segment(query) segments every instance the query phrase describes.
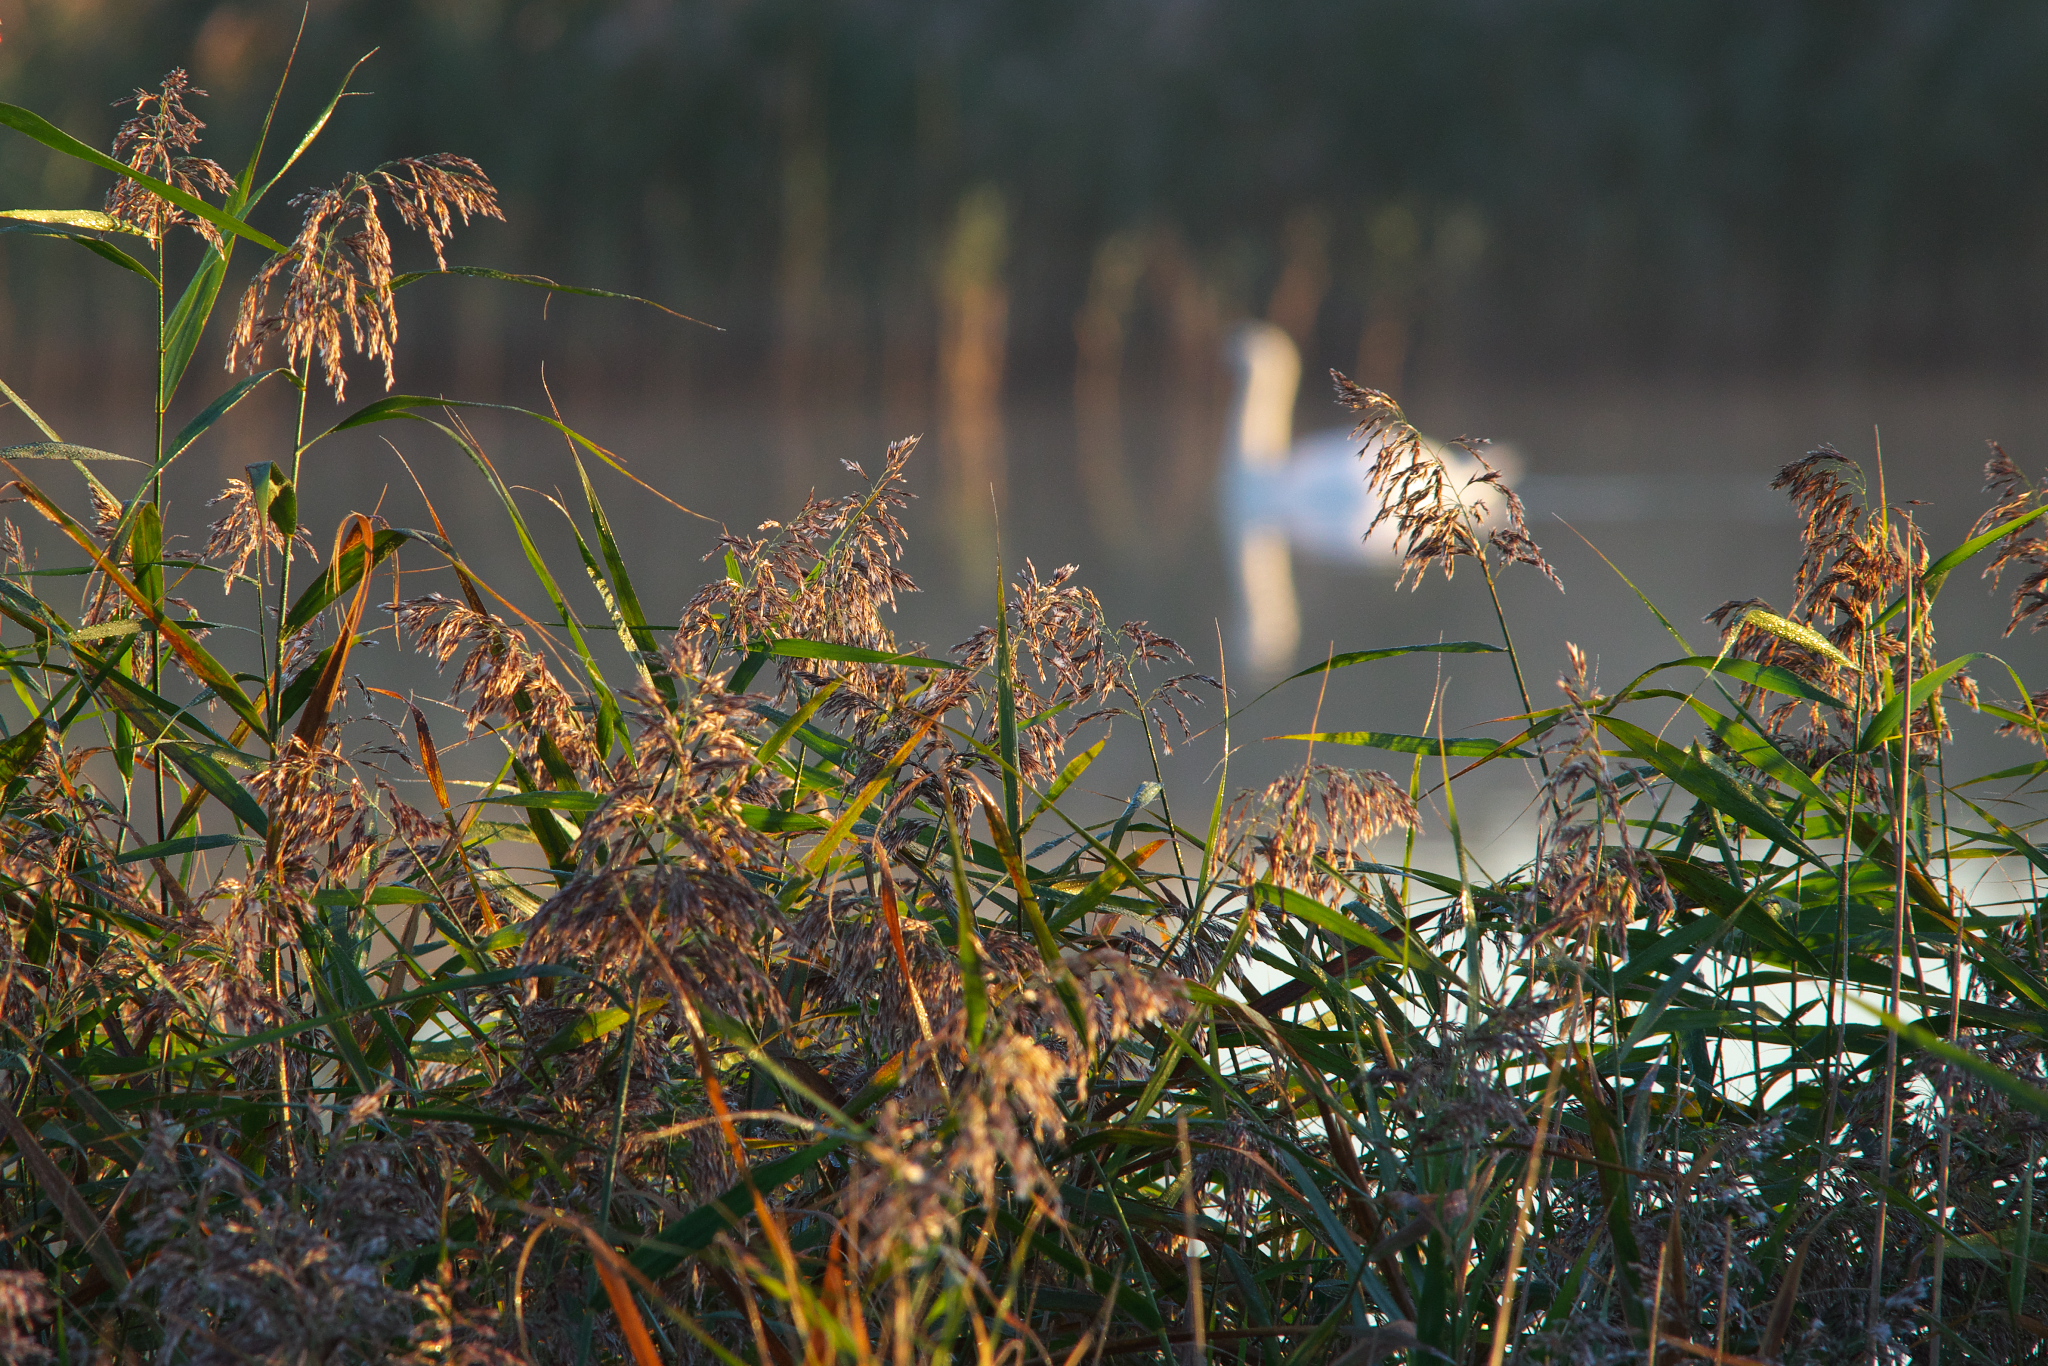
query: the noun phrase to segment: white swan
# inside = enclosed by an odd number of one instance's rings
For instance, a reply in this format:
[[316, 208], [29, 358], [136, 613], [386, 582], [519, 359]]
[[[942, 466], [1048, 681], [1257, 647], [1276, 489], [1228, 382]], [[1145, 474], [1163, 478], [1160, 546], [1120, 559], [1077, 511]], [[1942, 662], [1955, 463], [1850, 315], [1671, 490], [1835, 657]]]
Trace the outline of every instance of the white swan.
[[[1251, 322], [1235, 330], [1227, 350], [1237, 378], [1236, 398], [1226, 431], [1221, 486], [1222, 515], [1237, 594], [1239, 650], [1256, 673], [1273, 674], [1291, 662], [1300, 636], [1299, 610], [1292, 575], [1293, 550], [1344, 562], [1391, 566], [1400, 560], [1389, 525], [1367, 536], [1380, 504], [1365, 480], [1376, 448], [1339, 427], [1294, 440], [1292, 426], [1301, 369], [1300, 355], [1287, 333], [1271, 323]], [[1446, 462], [1456, 488], [1481, 469], [1468, 453], [1425, 438], [1426, 449]], [[1487, 457], [1498, 467], [1513, 466], [1510, 455], [1490, 446]]]

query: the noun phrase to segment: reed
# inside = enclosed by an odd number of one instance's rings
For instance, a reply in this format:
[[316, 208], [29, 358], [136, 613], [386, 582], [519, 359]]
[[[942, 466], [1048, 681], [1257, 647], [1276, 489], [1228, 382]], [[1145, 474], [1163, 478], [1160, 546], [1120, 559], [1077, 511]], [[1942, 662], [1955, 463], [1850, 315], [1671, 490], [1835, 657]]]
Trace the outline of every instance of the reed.
[[[1950, 709], [1974, 706], [2041, 744], [2043, 698], [1988, 653], [1939, 654], [1934, 609], [1947, 579], [1978, 557], [2016, 580], [2013, 628], [2048, 618], [2048, 494], [1995, 451], [1991, 507], [1966, 543], [1938, 556], [1849, 460], [1820, 450], [1784, 470], [1806, 551], [1785, 607], [1731, 602], [1707, 651], [1658, 613], [1676, 652], [1606, 691], [1576, 648], [1453, 641], [1338, 653], [1280, 686], [1307, 693], [1340, 668], [1402, 669], [1455, 656], [1559, 684], [1486, 736], [1314, 728], [1292, 772], [1240, 793], [1228, 765], [1258, 714], [1173, 642], [1115, 616], [1067, 570], [1011, 576], [990, 627], [936, 656], [891, 635], [913, 441], [782, 523], [726, 538], [723, 567], [670, 626], [649, 621], [597, 491], [615, 456], [547, 414], [569, 440], [577, 563], [558, 573], [456, 402], [389, 393], [314, 431], [304, 404], [270, 460], [230, 484], [203, 553], [177, 553], [155, 496], [160, 476], [265, 384], [342, 392], [350, 352], [388, 373], [399, 313], [386, 221], [446, 238], [497, 203], [482, 168], [449, 156], [393, 162], [304, 197], [290, 243], [250, 223], [342, 97], [266, 178], [261, 144], [238, 174], [198, 159], [187, 84], [174, 73], [106, 157], [13, 105], [0, 123], [121, 177], [106, 210], [8, 210], [6, 219], [148, 278], [157, 308], [157, 447], [139, 467], [59, 438], [1, 449], [13, 497], [71, 548], [43, 564], [0, 524], [0, 654], [11, 690], [0, 757], [0, 1356], [9, 1361], [317, 1362], [1240, 1363], [2020, 1360], [2048, 1331], [2048, 1288], [2032, 1280], [2048, 1007], [2030, 790], [2048, 760], [1952, 784], [1942, 763]], [[330, 435], [397, 419], [426, 424], [460, 451], [526, 557], [540, 593], [521, 605], [481, 581], [428, 506], [415, 525], [300, 502], [297, 476]], [[1552, 572], [1491, 473], [1456, 488], [1388, 397], [1352, 385], [1409, 571]], [[180, 432], [163, 430], [241, 248], [265, 252], [240, 296], [234, 363], [285, 362], [235, 379]], [[1150, 782], [1098, 819], [1088, 775], [1109, 747], [1208, 746], [1215, 788], [1174, 794]], [[1539, 838], [1523, 867], [1484, 869], [1456, 819], [1461, 788], [1529, 782]], [[446, 666], [447, 716], [380, 681], [374, 637]], [[444, 566], [457, 593], [382, 597], [398, 558]], [[44, 487], [48, 461], [83, 475], [90, 505], [74, 511]], [[456, 729], [492, 764], [473, 782], [443, 764]], [[168, 234], [199, 234], [197, 271], [173, 289]], [[1426, 822], [1452, 837], [1451, 869], [1416, 860]], [[231, 623], [260, 641], [253, 661], [214, 652]], [[1981, 699], [1970, 671], [2011, 683], [2013, 702]]]

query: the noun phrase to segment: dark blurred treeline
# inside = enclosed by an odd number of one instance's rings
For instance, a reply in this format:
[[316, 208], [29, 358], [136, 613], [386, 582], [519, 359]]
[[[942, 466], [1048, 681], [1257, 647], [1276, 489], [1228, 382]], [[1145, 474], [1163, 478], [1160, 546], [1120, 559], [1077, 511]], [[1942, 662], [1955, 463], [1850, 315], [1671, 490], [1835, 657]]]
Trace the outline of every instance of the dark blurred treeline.
[[[805, 393], [984, 389], [1082, 378], [1081, 386], [1208, 365], [1217, 331], [1236, 315], [1268, 314], [1301, 336], [1311, 357], [1396, 388], [1420, 366], [1497, 373], [2028, 370], [2048, 345], [2048, 5], [2009, 0], [947, 0], [317, 0], [281, 126], [292, 134], [356, 56], [377, 47], [329, 143], [293, 180], [308, 184], [384, 157], [444, 149], [475, 156], [503, 186], [510, 222], [457, 239], [460, 259], [649, 294], [730, 329], [719, 339], [647, 313], [557, 302], [548, 343], [627, 377], [676, 364], [711, 380], [758, 374]], [[119, 115], [108, 102], [181, 63], [210, 91], [211, 149], [239, 156], [298, 24], [299, 7], [260, 0], [3, 0], [0, 92], [104, 146]], [[14, 364], [32, 313], [75, 347], [114, 346], [125, 284], [44, 242], [0, 238]], [[463, 341], [487, 366], [536, 344], [537, 301], [436, 281], [407, 301], [414, 347]], [[94, 204], [105, 183], [10, 134], [0, 141], [0, 197], [10, 204]], [[291, 225], [281, 196], [265, 210], [278, 233]]]

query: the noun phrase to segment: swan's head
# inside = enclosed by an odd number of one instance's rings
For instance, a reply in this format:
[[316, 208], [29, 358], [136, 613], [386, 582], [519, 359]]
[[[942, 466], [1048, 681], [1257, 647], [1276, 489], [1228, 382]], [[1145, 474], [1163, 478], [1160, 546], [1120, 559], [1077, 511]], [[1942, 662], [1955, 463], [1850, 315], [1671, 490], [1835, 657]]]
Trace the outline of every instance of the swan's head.
[[1292, 423], [1301, 370], [1300, 354], [1287, 332], [1272, 323], [1255, 321], [1243, 324], [1233, 331], [1226, 349], [1237, 380], [1237, 398], [1226, 440], [1226, 458], [1248, 465], [1269, 466], [1285, 462], [1292, 443]]

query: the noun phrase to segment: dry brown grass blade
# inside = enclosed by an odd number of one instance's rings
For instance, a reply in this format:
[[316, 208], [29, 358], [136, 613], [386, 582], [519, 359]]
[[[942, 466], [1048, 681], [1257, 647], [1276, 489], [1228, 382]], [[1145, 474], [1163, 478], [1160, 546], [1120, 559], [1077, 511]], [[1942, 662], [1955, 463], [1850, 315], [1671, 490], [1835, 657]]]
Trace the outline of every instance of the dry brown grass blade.
[[[1321, 1330], [1321, 1324], [1304, 1323], [1273, 1326], [1211, 1329], [1205, 1336], [1212, 1342], [1249, 1342], [1267, 1339], [1311, 1336]], [[1187, 1345], [1193, 1342], [1193, 1332], [1183, 1330], [1170, 1330], [1163, 1334], [1159, 1333], [1105, 1342], [1097, 1354], [1104, 1357], [1145, 1352], [1158, 1352], [1163, 1341], [1172, 1345]]]
[[[1680, 1178], [1673, 1193], [1665, 1247], [1675, 1254], [1667, 1259], [1663, 1310], [1672, 1327], [1682, 1336], [1689, 1334], [1692, 1328], [1684, 1250], [1682, 1213], [1692, 1186], [1718, 1153], [1720, 1142], [1716, 1140], [1697, 1156], [1690, 1170]], [[1665, 1324], [1659, 1323], [1656, 1327], [1662, 1332]]]
[[[618, 1318], [636, 1366], [664, 1366], [631, 1291], [627, 1276], [640, 1280], [651, 1295], [654, 1291], [619, 1256], [617, 1252], [581, 1220], [548, 1208], [521, 1202], [517, 1207], [542, 1221], [536, 1233], [550, 1225], [566, 1229], [580, 1237], [589, 1248], [602, 1285]], [[534, 1239], [529, 1238], [528, 1251]], [[525, 1332], [522, 1317], [521, 1334]]]
[[[894, 883], [886, 852], [878, 840], [873, 846], [881, 904], [894, 952], [925, 1042], [929, 1045], [934, 1038], [928, 1014], [908, 958]], [[942, 1071], [939, 1075], [941, 1087], [946, 1086]]]
[[594, 1259], [603, 1287], [612, 1304], [637, 1366], [662, 1366], [662, 1362], [629, 1288], [617, 1266], [618, 1256], [609, 1248], [593, 1242]]
[[468, 817], [459, 820], [454, 811], [437, 750], [424, 715], [409, 699], [402, 699], [412, 716], [422, 763], [443, 814], [450, 837], [443, 854], [451, 853], [457, 858], [474, 892], [487, 930], [493, 934], [501, 927], [502, 921], [471, 866], [465, 843], [468, 828], [479, 808], [473, 806]]
[[452, 804], [436, 747], [425, 719], [417, 706], [408, 702], [408, 708], [412, 715], [423, 764], [438, 802], [453, 824]]
[[1728, 1352], [1693, 1342], [1686, 1338], [1663, 1332], [1660, 1336], [1661, 1345], [1691, 1356], [1714, 1362], [1718, 1366], [1770, 1366], [1769, 1362]]
[[[371, 574], [364, 572], [358, 582], [356, 591], [345, 611], [338, 639], [308, 699], [295, 735], [309, 746], [316, 746], [325, 727], [341, 684], [350, 652], [367, 603]], [[374, 541], [375, 530], [368, 517], [358, 513], [345, 520], [330, 560], [331, 572], [337, 572], [343, 556], [360, 543], [367, 555]]]
[[1550, 1057], [1550, 1073], [1539, 1110], [1538, 1120], [1516, 1206], [1515, 1221], [1488, 1361], [1490, 1366], [1501, 1366], [1516, 1304], [1515, 1288], [1529, 1226], [1529, 1215], [1543, 1171], [1547, 1137], [1560, 1078], [1559, 1060], [1554, 1050]]
[[67, 1226], [85, 1249], [94, 1266], [114, 1287], [126, 1287], [130, 1279], [127, 1269], [114, 1250], [99, 1223], [73, 1185], [9, 1104], [0, 1102], [0, 1122], [45, 1193], [60, 1212]]
[[11, 461], [2, 461], [16, 476], [13, 483], [27, 501], [89, 554], [103, 575], [127, 597], [173, 649], [188, 670], [208, 685], [245, 720], [256, 720], [253, 704], [236, 680], [215, 659], [198, 647], [184, 629], [164, 616], [154, 602], [126, 577], [90, 535], [32, 482], [25, 478]]
[[1825, 1221], [1807, 1233], [1798, 1245], [1773, 1303], [1759, 1350], [1765, 1358], [1776, 1359], [1790, 1327], [1797, 1300], [1805, 1260], [1812, 1243], [1824, 1225]]
[[866, 1313], [857, 1295], [857, 1283], [850, 1284], [846, 1274], [847, 1252], [847, 1237], [843, 1228], [834, 1231], [829, 1247], [825, 1286], [826, 1308], [849, 1328], [855, 1340], [855, 1361], [864, 1362], [873, 1360], [873, 1349], [869, 1334]]

